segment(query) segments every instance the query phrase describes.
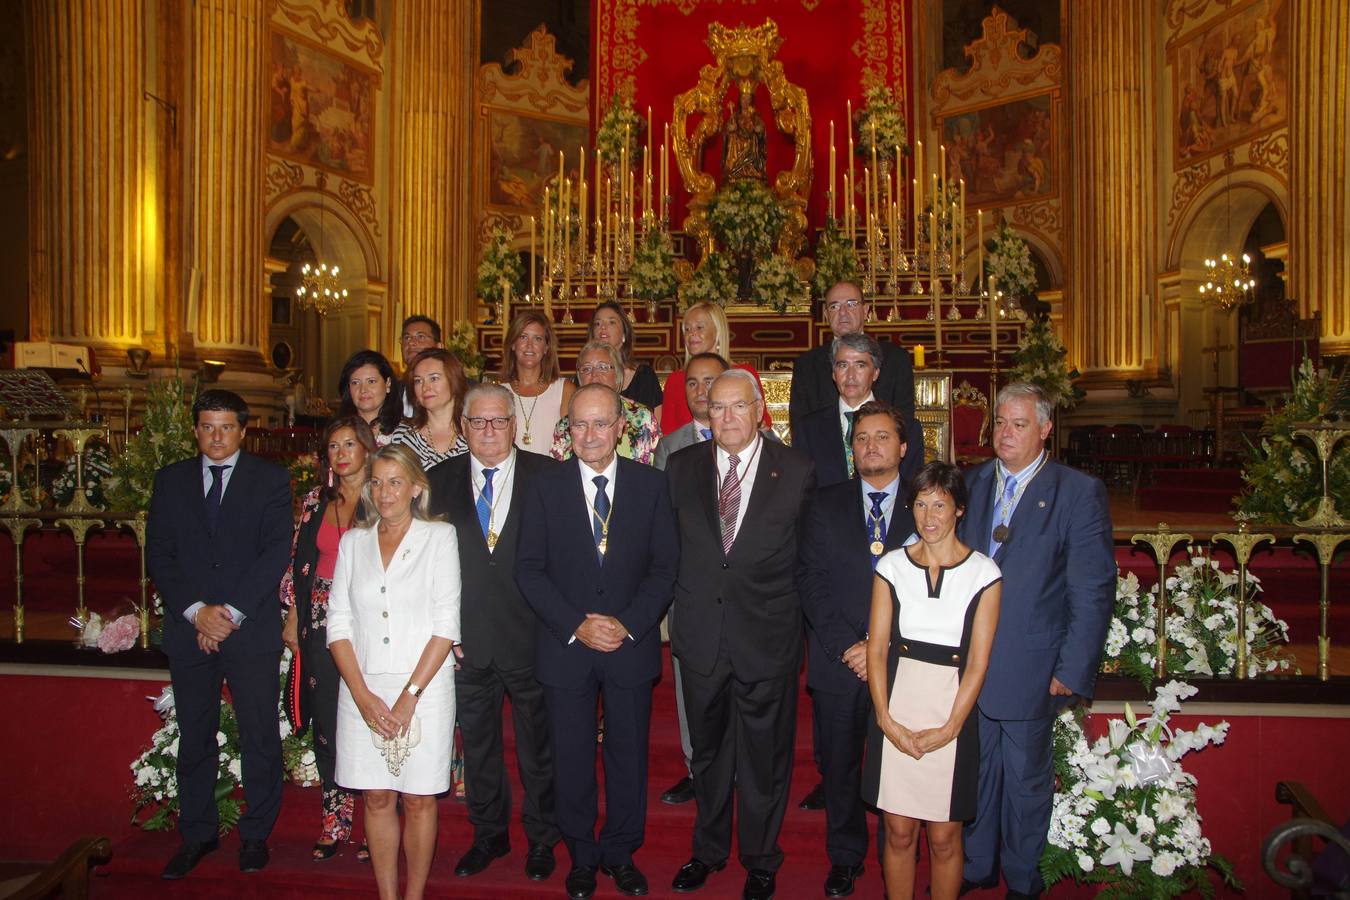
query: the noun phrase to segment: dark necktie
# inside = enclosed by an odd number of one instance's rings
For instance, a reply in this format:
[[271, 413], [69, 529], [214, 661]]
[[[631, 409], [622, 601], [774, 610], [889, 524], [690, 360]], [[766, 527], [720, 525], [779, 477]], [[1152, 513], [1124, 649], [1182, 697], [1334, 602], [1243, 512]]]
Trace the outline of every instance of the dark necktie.
[[846, 460], [847, 473], [850, 478], [855, 474], [854, 459], [852, 444], [855, 423], [856, 411], [846, 411], [844, 414], [847, 421], [847, 427], [844, 439], [844, 445]]
[[223, 473], [232, 466], [226, 465], [211, 465], [207, 467], [212, 475], [212, 483], [207, 493], [205, 502], [206, 512], [209, 527], [212, 534], [216, 531], [223, 494]]
[[702, 440], [707, 441], [712, 439], [712, 432], [710, 428], [699, 428], [698, 431], [702, 438]]
[[603, 565], [607, 539], [607, 524], [611, 507], [610, 501], [605, 491], [608, 479], [601, 474], [592, 479], [596, 487], [596, 496], [593, 505], [593, 529], [598, 561]]
[[485, 468], [481, 471], [485, 479], [485, 483], [476, 504], [476, 509], [481, 529], [486, 539], [492, 523], [492, 515], [493, 489], [492, 480], [497, 468]]
[[869, 544], [879, 541], [883, 546], [882, 553], [877, 553], [872, 547], [872, 565], [874, 569], [884, 552], [884, 546], [887, 534], [887, 527], [881, 503], [888, 497], [888, 492], [880, 491], [878, 492], [869, 492], [867, 496], [872, 502], [869, 527]]
[[725, 553], [729, 553], [734, 542], [741, 497], [740, 482], [736, 470], [740, 460], [736, 454], [728, 454], [729, 469], [723, 481], [719, 495], [719, 510], [722, 532], [722, 545]]

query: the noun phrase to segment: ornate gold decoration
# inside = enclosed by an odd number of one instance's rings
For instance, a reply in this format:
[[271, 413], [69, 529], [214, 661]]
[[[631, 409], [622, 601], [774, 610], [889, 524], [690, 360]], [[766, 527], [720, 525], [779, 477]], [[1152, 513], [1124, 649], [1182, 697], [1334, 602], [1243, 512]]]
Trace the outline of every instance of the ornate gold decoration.
[[1155, 673], [1161, 679], [1166, 673], [1166, 663], [1167, 645], [1166, 620], [1168, 608], [1168, 598], [1166, 580], [1166, 565], [1175, 546], [1179, 543], [1190, 543], [1194, 538], [1188, 533], [1173, 533], [1166, 523], [1159, 523], [1156, 533], [1136, 533], [1131, 538], [1131, 543], [1146, 543], [1152, 548], [1158, 565], [1158, 600], [1156, 614], [1157, 658], [1155, 662]]
[[1062, 217], [1061, 202], [1057, 197], [1020, 205], [1012, 207], [1011, 222], [1015, 225], [1025, 229], [1037, 231], [1055, 240], [1049, 242], [1057, 245], [1062, 237]]
[[1187, 20], [1191, 18], [1198, 18], [1207, 12], [1230, 7], [1237, 0], [1171, 0], [1166, 10], [1165, 17], [1166, 22], [1174, 37], [1176, 32], [1185, 25]]
[[573, 69], [574, 61], [556, 52], [556, 38], [542, 24], [528, 35], [526, 45], [511, 49], [507, 55], [507, 64], [518, 64], [518, 69], [508, 74], [499, 63], [485, 64], [479, 68], [476, 80], [479, 104], [526, 110], [564, 118], [587, 118], [589, 106], [589, 82], [583, 82], [576, 86], [569, 84], [565, 76]]
[[1318, 669], [1319, 679], [1323, 681], [1329, 680], [1329, 657], [1330, 651], [1329, 616], [1330, 595], [1329, 590], [1329, 572], [1336, 550], [1340, 544], [1350, 539], [1350, 532], [1343, 532], [1299, 533], [1292, 535], [1296, 541], [1312, 544], [1317, 552], [1320, 574], [1318, 656]]
[[1252, 141], [1248, 151], [1248, 159], [1251, 164], [1265, 167], [1279, 173], [1287, 178], [1289, 173], [1289, 137], [1287, 129], [1271, 134], [1269, 134]]
[[286, 192], [302, 185], [305, 179], [303, 168], [299, 165], [278, 157], [269, 155], [267, 169], [265, 176], [265, 195], [266, 201], [269, 205], [275, 198]]
[[87, 518], [63, 518], [55, 521], [56, 526], [68, 528], [71, 532], [76, 545], [77, 567], [77, 605], [75, 618], [82, 622], [87, 622], [89, 617], [85, 599], [85, 586], [86, 582], [84, 549], [88, 532], [95, 528], [103, 528], [103, 523], [97, 519]]
[[88, 502], [83, 483], [84, 451], [87, 442], [92, 438], [98, 437], [107, 440], [107, 430], [102, 427], [72, 427], [52, 431], [53, 438], [70, 440], [77, 458], [76, 477], [76, 486], [72, 498], [63, 508], [64, 512], [76, 514], [99, 512], [102, 508]]
[[[19, 463], [21, 448], [27, 440], [36, 438], [39, 432], [32, 428], [0, 428], [0, 441], [4, 442], [9, 450], [10, 460], [9, 469], [13, 476], [11, 489], [4, 503], [0, 506], [0, 510], [13, 513], [35, 512], [39, 507], [36, 502], [30, 503], [23, 498], [20, 486], [20, 468]], [[37, 489], [35, 486], [35, 499]]]
[[1212, 535], [1211, 542], [1225, 542], [1231, 545], [1239, 568], [1237, 585], [1238, 589], [1236, 635], [1236, 677], [1240, 680], [1244, 680], [1248, 677], [1246, 627], [1247, 598], [1246, 593], [1246, 569], [1254, 548], [1262, 543], [1275, 541], [1275, 535], [1268, 533], [1248, 533], [1248, 523], [1244, 521], [1240, 525], [1237, 533], [1216, 533]]
[[[18, 518], [2, 517], [0, 521], [0, 527], [4, 527], [9, 533], [15, 550], [15, 603], [13, 610], [16, 643], [23, 643], [25, 621], [22, 588], [23, 577], [22, 572], [22, 545], [28, 528], [41, 528], [41, 520], [34, 518]], [[17, 490], [17, 477], [14, 485]]]
[[982, 21], [983, 35], [965, 46], [964, 51], [972, 64], [964, 74], [950, 68], [939, 72], [934, 80], [932, 91], [935, 113], [954, 104], [997, 98], [1003, 103], [1012, 98], [1012, 94], [1047, 88], [1058, 88], [1062, 77], [1062, 49], [1056, 44], [1042, 44], [1034, 56], [1026, 57], [1020, 51], [1020, 46], [1029, 42], [1029, 29], [1016, 28], [1017, 24], [1004, 10], [994, 7], [993, 12]]
[[1295, 524], [1302, 527], [1325, 528], [1350, 528], [1350, 524], [1337, 510], [1334, 500], [1329, 491], [1329, 466], [1334, 448], [1343, 439], [1350, 436], [1350, 427], [1339, 427], [1331, 424], [1317, 423], [1293, 429], [1292, 433], [1294, 437], [1303, 436], [1313, 443], [1321, 462], [1323, 494], [1313, 515], [1304, 519], [1295, 519]]
[[378, 236], [382, 234], [374, 198], [370, 188], [344, 178], [339, 181], [337, 195], [347, 208], [362, 222], [366, 224], [374, 235]]
[[347, 15], [343, 0], [319, 0], [317, 9], [315, 0], [275, 0], [274, 18], [283, 19], [293, 26], [299, 26], [324, 44], [330, 46], [340, 40], [347, 50], [355, 54], [361, 54], [372, 63], [378, 63], [382, 56], [384, 45], [378, 28], [373, 21], [366, 19], [355, 21]]
[[148, 600], [148, 577], [145, 554], [145, 547], [147, 523], [147, 512], [141, 511], [134, 518], [116, 520], [115, 524], [132, 532], [137, 542], [140, 560], [140, 602], [138, 611], [141, 628], [140, 643], [142, 649], [149, 649], [149, 626], [150, 612]]
[[1202, 189], [1211, 178], [1210, 160], [1205, 160], [1178, 172], [1173, 184], [1171, 204], [1168, 215], [1168, 226], [1173, 225], [1179, 214]]
[[[773, 178], [773, 190], [788, 216], [778, 241], [778, 253], [792, 259], [804, 248], [807, 221], [805, 212], [812, 176], [810, 105], [804, 89], [788, 81], [781, 62], [774, 58], [782, 42], [776, 23], [768, 18], [760, 27], [727, 28], [719, 23], [710, 23], [707, 44], [717, 62], [702, 67], [696, 87], [675, 96], [672, 127], [674, 154], [686, 188], [692, 192], [683, 229], [700, 243], [705, 255], [714, 248], [706, 211], [717, 187], [714, 179], [700, 168], [703, 147], [724, 125], [723, 100], [733, 79], [742, 94], [752, 94], [761, 80], [768, 89], [777, 129], [795, 145], [792, 169], [780, 172]], [[689, 134], [688, 121], [691, 116], [701, 117], [693, 132]]]

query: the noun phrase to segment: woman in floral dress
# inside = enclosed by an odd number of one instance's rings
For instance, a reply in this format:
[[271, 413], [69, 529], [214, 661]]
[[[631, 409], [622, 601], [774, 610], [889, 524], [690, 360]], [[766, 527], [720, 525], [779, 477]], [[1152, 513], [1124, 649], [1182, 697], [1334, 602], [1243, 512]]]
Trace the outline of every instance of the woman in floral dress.
[[[659, 429], [647, 407], [621, 395], [625, 421], [617, 452], [621, 456], [646, 465], [651, 465], [660, 436]], [[617, 390], [623, 367], [622, 356], [616, 348], [603, 340], [593, 340], [584, 345], [577, 358], [577, 383], [582, 386], [595, 383], [605, 385]], [[553, 433], [551, 453], [556, 460], [567, 460], [573, 456], [569, 416], [563, 415]]]
[[[315, 861], [329, 860], [337, 853], [340, 843], [352, 840], [355, 795], [335, 783], [336, 717], [340, 678], [327, 646], [327, 606], [340, 538], [353, 524], [369, 474], [368, 457], [376, 448], [374, 435], [363, 417], [352, 415], [335, 418], [324, 430], [320, 448], [319, 483], [303, 500], [301, 517], [293, 537], [292, 563], [281, 582], [281, 601], [288, 610], [283, 632], [285, 643], [300, 660], [314, 742], [315, 755], [322, 788], [323, 820], [321, 834], [313, 848], [312, 857]], [[357, 859], [368, 862], [369, 853], [363, 844], [358, 850]]]

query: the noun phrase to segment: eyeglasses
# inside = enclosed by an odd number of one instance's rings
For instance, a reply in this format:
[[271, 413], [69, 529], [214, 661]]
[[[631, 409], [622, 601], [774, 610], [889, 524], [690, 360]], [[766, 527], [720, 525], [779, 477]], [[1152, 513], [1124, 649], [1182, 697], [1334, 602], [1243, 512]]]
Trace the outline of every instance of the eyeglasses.
[[470, 428], [476, 431], [482, 431], [490, 424], [494, 430], [499, 431], [505, 430], [513, 421], [512, 417], [465, 417]]
[[435, 339], [433, 335], [429, 333], [416, 332], [414, 333], [407, 333], [402, 335], [400, 341], [402, 345], [429, 343], [434, 343]]
[[608, 374], [616, 371], [616, 367], [608, 363], [597, 363], [580, 366], [576, 370], [579, 375], [600, 374]]
[[712, 402], [708, 404], [709, 413], [715, 416], [720, 416], [729, 411], [739, 416], [748, 413], [754, 406], [757, 401], [752, 402], [748, 401], [737, 401], [733, 403]]
[[592, 422], [578, 421], [573, 421], [569, 422], [569, 430], [574, 433], [578, 434], [583, 433], [589, 430], [601, 434], [607, 433], [615, 425], [618, 420], [614, 419], [607, 421], [596, 421]]
[[853, 311], [857, 309], [862, 305], [862, 301], [857, 299], [848, 299], [840, 301], [834, 301], [827, 303], [825, 307], [828, 312], [832, 313], [836, 313], [843, 309]]

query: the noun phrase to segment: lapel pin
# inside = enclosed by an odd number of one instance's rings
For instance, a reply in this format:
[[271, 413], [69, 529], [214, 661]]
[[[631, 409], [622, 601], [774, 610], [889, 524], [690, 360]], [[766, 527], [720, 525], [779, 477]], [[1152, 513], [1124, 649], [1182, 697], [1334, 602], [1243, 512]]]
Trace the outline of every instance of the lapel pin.
[[1044, 500], [1040, 500], [1039, 502], [1038, 500], [1038, 506], [1039, 508], [1043, 508], [1047, 505], [1046, 504]]
[[771, 471], [770, 473], [770, 477], [771, 479], [775, 479], [779, 476], [777, 471]]

